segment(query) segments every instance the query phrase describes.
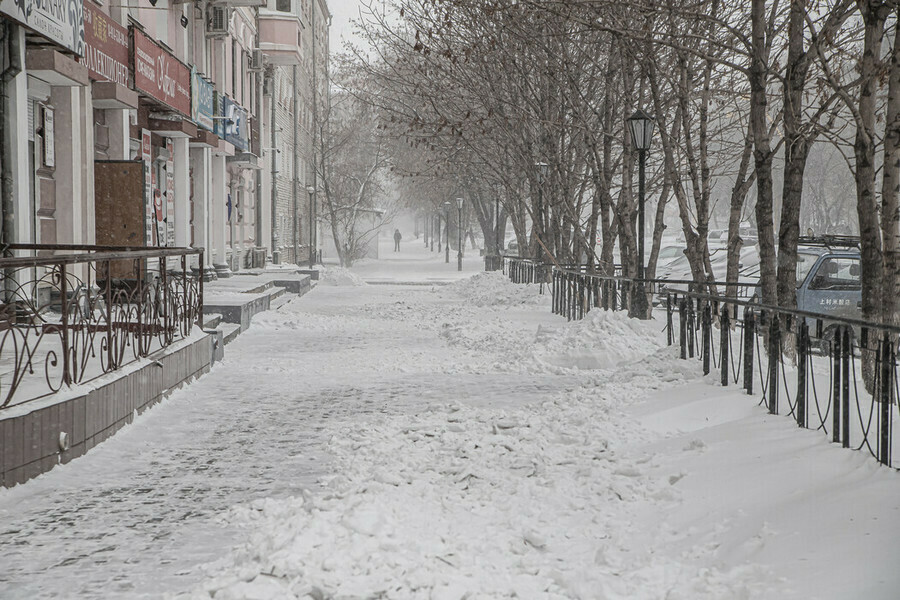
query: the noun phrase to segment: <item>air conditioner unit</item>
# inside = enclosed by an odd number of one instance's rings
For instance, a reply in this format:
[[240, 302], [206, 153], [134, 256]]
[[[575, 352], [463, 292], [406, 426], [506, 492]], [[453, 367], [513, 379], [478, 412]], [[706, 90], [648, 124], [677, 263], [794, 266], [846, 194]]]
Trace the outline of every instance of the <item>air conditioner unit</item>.
[[207, 12], [207, 20], [206, 35], [208, 38], [225, 37], [229, 34], [229, 11], [228, 7], [219, 5], [209, 5]]
[[264, 70], [264, 60], [263, 53], [261, 49], [253, 49], [250, 56], [249, 71], [260, 72]]

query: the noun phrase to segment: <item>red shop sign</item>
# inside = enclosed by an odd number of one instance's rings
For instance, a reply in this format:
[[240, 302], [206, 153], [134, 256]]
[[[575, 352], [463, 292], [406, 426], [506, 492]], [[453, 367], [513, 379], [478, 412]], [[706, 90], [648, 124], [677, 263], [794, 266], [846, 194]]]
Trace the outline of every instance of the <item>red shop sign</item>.
[[190, 69], [185, 65], [139, 30], [132, 27], [133, 37], [134, 83], [136, 90], [143, 92], [185, 115], [189, 117], [191, 110], [190, 83]]
[[108, 15], [96, 8], [86, 1], [84, 5], [85, 43], [85, 55], [78, 60], [87, 67], [91, 79], [105, 81], [110, 81], [123, 86], [128, 86], [128, 63], [129, 59], [128, 30], [116, 22]]

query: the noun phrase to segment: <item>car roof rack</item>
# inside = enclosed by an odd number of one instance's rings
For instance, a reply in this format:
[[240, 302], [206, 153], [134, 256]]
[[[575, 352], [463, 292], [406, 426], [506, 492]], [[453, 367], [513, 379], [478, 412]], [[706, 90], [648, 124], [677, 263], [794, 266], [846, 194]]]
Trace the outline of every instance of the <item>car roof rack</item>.
[[821, 246], [830, 248], [841, 247], [848, 248], [846, 247], [860, 248], [860, 239], [858, 236], [842, 235], [821, 235], [819, 236], [798, 236], [798, 245], [803, 246]]

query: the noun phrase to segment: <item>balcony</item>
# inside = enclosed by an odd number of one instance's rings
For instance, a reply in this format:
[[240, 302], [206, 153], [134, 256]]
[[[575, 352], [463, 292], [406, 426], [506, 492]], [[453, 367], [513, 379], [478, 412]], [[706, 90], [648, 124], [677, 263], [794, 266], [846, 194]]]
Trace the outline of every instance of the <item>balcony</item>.
[[[265, 7], [267, 3], [267, 0], [216, 0], [213, 4], [226, 6], [234, 8], [241, 7]], [[178, 0], [175, 1], [178, 3]]]
[[259, 28], [259, 46], [265, 56], [268, 63], [278, 65], [299, 65], [302, 58], [300, 43], [300, 36], [302, 29], [301, 23], [298, 17], [291, 13], [261, 9], [258, 16]]

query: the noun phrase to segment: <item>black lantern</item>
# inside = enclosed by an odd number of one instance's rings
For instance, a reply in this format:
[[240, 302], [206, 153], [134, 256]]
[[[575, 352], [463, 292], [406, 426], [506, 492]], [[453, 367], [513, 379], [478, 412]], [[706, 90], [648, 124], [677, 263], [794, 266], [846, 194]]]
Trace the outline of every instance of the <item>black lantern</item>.
[[655, 126], [655, 119], [640, 109], [639, 109], [626, 120], [630, 131], [635, 148], [640, 151], [645, 151], [649, 150]]

